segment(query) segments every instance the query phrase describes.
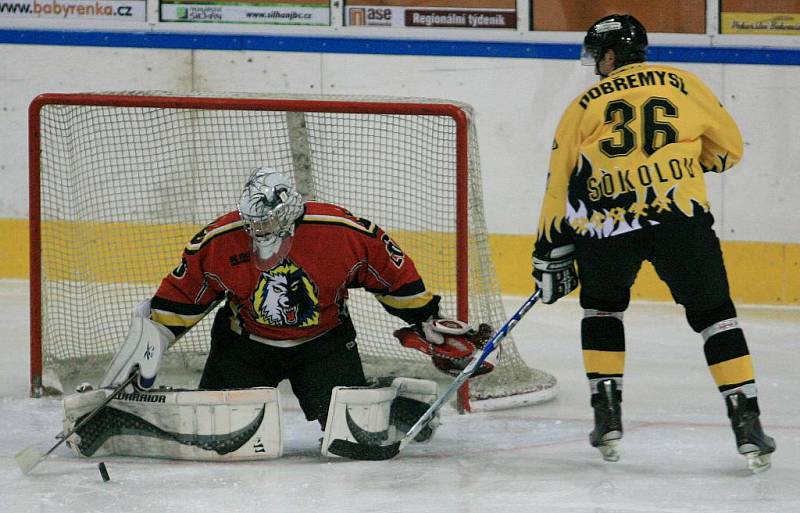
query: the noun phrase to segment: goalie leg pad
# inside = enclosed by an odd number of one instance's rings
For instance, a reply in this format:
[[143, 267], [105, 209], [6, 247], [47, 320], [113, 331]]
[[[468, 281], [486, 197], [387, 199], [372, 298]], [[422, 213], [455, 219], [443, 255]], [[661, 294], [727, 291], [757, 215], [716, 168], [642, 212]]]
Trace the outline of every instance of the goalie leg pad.
[[334, 387], [332, 392], [328, 415], [321, 448], [322, 455], [328, 457], [336, 456], [327, 450], [333, 440], [339, 439], [366, 445], [381, 445], [392, 442], [396, 436], [390, 422], [392, 403], [396, 397], [397, 391], [393, 386], [379, 388], [361, 387]]
[[[365, 445], [377, 446], [390, 444], [402, 439], [411, 428], [437, 398], [438, 386], [434, 381], [401, 377], [390, 380], [378, 379], [378, 384], [389, 384], [382, 387], [335, 387], [332, 394], [321, 450], [323, 456], [331, 457], [336, 456], [328, 451], [331, 442], [338, 439]], [[430, 440], [439, 424], [439, 418], [438, 413], [431, 421], [414, 439], [419, 442]]]
[[[391, 386], [397, 390], [397, 396], [392, 405], [391, 414], [391, 423], [399, 432], [407, 433], [436, 399], [438, 391], [438, 385], [435, 381], [420, 379], [399, 377], [394, 379]], [[413, 440], [419, 442], [429, 441], [433, 436], [440, 423], [440, 416], [438, 410], [431, 420]]]
[[[134, 456], [187, 460], [219, 461], [254, 460], [277, 458], [282, 455], [283, 446], [280, 396], [277, 389], [265, 387], [241, 390], [203, 391], [162, 391], [147, 393], [123, 393], [113, 400], [91, 420], [68, 439], [67, 443], [77, 455], [88, 457], [111, 455]], [[66, 433], [86, 415], [102, 403], [112, 391], [107, 388], [68, 396], [64, 400], [64, 428]]]

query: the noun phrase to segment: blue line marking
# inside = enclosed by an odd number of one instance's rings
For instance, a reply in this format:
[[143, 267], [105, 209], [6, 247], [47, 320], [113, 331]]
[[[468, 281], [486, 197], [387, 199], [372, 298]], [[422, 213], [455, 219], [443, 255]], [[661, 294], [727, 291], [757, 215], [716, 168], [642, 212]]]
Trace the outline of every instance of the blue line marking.
[[[291, 52], [471, 57], [486, 57], [577, 60], [581, 47], [577, 44], [528, 42], [442, 40], [301, 36], [181, 33], [132, 31], [80, 31], [0, 29], [0, 44], [151, 48], [177, 49], [274, 51]], [[668, 62], [779, 65], [800, 65], [800, 49], [783, 48], [685, 46], [651, 46], [648, 55], [649, 61]]]

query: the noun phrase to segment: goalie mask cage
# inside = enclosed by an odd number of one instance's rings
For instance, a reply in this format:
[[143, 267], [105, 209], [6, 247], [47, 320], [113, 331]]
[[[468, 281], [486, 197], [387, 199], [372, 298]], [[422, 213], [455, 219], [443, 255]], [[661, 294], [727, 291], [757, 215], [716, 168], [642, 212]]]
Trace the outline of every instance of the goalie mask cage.
[[[31, 393], [37, 396], [49, 387], [66, 391], [79, 382], [99, 379], [119, 345], [125, 339], [133, 307], [153, 294], [162, 278], [179, 263], [182, 249], [194, 234], [222, 213], [235, 209], [243, 183], [255, 167], [267, 165], [290, 174], [303, 197], [338, 204], [384, 228], [414, 260], [429, 289], [442, 296], [442, 313], [499, 327], [506, 320], [490, 254], [484, 212], [476, 135], [469, 106], [446, 101], [421, 99], [284, 96], [150, 92], [90, 94], [44, 94], [33, 100], [29, 112], [30, 189]], [[358, 333], [359, 346], [367, 375], [446, 379], [422, 353], [402, 347], [391, 333], [403, 322], [387, 314], [370, 293], [352, 289], [348, 305]], [[539, 402], [555, 395], [555, 377], [526, 365], [510, 338], [503, 343], [501, 360], [493, 373], [470, 380], [467, 409], [496, 408]], [[175, 384], [169, 376], [194, 376], [202, 369], [208, 350], [211, 313], [168, 351], [158, 383]]]

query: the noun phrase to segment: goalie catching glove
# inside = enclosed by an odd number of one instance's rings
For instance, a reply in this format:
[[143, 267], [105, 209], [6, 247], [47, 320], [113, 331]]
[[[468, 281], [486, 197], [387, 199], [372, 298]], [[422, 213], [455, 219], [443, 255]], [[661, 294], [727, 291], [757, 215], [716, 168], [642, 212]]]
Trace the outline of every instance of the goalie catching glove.
[[[464, 322], [451, 319], [435, 319], [413, 326], [409, 326], [396, 330], [394, 334], [403, 346], [418, 350], [431, 356], [434, 365], [440, 370], [454, 377], [461, 373], [470, 362], [475, 352], [483, 347], [493, 334], [493, 330], [490, 325], [483, 323], [476, 329]], [[484, 361], [480, 367], [474, 372], [473, 377], [491, 372], [494, 367], [492, 363]]]
[[578, 285], [578, 276], [574, 261], [574, 244], [554, 248], [544, 255], [533, 254], [533, 276], [537, 286], [542, 292], [541, 298], [543, 303], [551, 304], [573, 291]]

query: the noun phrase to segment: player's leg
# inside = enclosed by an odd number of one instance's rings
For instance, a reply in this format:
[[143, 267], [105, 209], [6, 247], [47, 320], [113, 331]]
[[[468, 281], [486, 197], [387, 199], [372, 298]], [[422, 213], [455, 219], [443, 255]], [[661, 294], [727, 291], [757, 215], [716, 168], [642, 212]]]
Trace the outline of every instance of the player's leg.
[[295, 348], [288, 350], [292, 352], [288, 359], [288, 376], [294, 393], [308, 421], [318, 420], [322, 428], [325, 428], [332, 389], [337, 386], [352, 387], [367, 386], [355, 337], [355, 332], [348, 320], [347, 325], [341, 325], [319, 338]]
[[753, 470], [766, 469], [769, 464], [767, 455], [775, 450], [774, 441], [763, 433], [759, 419], [760, 410], [758, 405], [755, 375], [746, 339], [738, 321], [735, 307], [730, 297], [728, 280], [719, 241], [712, 228], [713, 219], [709, 215], [690, 222], [661, 227], [652, 260], [658, 274], [667, 283], [676, 302], [685, 307], [687, 319], [692, 329], [703, 337], [705, 357], [711, 374], [725, 402], [734, 432], [739, 453], [747, 455]]
[[240, 389], [258, 387], [277, 387], [282, 377], [280, 362], [280, 350], [249, 339], [246, 335], [237, 334], [230, 329], [230, 309], [222, 306], [217, 313], [211, 332], [211, 346], [200, 381], [198, 389], [206, 390]]
[[647, 242], [646, 235], [638, 233], [598, 240], [594, 239], [580, 240], [575, 246], [581, 284], [580, 300], [584, 315], [581, 326], [581, 340], [584, 365], [591, 392], [591, 405], [594, 411], [595, 426], [590, 435], [590, 444], [600, 450], [605, 460], [616, 461], [619, 457], [616, 446], [623, 433], [621, 414], [622, 390], [625, 356], [625, 338], [623, 320], [623, 312], [627, 309], [630, 299], [630, 291], [642, 262], [641, 249]]

